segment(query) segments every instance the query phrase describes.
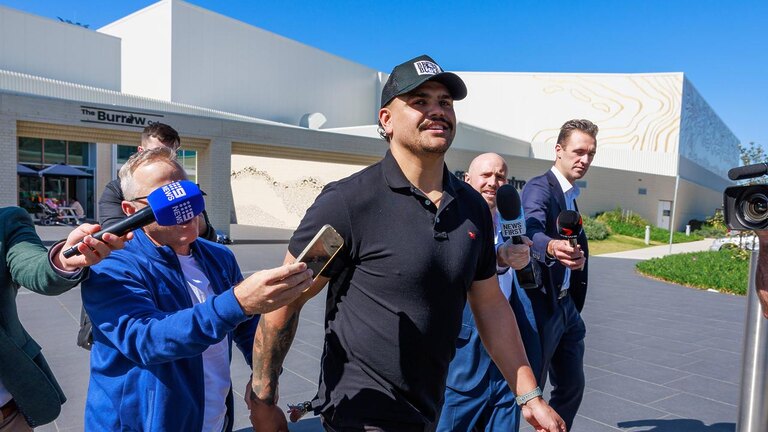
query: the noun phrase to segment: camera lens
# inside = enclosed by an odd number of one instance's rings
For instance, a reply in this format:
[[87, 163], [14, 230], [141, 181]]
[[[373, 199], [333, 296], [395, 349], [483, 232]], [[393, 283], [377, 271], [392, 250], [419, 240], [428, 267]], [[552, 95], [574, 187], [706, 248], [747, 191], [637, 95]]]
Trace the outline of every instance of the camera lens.
[[766, 222], [768, 219], [768, 197], [762, 193], [755, 193], [745, 198], [743, 202], [743, 209], [744, 219], [749, 222], [755, 224], [760, 224]]

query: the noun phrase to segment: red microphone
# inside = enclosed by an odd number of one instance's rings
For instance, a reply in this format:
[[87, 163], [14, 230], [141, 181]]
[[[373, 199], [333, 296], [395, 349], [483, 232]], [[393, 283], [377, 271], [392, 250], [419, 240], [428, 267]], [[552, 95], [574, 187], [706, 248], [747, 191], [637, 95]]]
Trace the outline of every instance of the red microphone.
[[578, 243], [577, 238], [582, 233], [583, 225], [582, 218], [578, 212], [573, 210], [565, 210], [558, 215], [557, 222], [557, 226], [558, 232], [563, 239], [567, 239], [572, 247], [576, 247]]

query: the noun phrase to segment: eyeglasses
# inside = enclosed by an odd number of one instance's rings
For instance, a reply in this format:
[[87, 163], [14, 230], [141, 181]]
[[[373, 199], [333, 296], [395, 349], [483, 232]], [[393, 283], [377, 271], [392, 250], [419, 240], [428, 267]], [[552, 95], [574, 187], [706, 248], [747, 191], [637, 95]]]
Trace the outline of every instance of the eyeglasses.
[[[147, 199], [149, 195], [147, 195], [145, 196], [137, 197], [133, 199], [127, 201], [132, 202], [133, 202], [141, 200], [145, 200]], [[202, 196], [207, 196], [206, 192], [201, 189], [199, 184], [196, 184], [200, 190]]]

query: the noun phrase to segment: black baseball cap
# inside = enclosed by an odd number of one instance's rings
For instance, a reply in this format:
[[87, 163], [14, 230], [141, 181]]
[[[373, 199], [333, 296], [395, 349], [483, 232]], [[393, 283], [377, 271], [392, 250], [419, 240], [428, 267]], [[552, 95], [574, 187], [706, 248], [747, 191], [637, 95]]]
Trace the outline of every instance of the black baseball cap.
[[409, 92], [415, 89], [427, 81], [436, 81], [445, 85], [454, 100], [460, 100], [466, 97], [467, 91], [465, 84], [459, 76], [450, 72], [445, 72], [430, 56], [423, 55], [407, 61], [395, 67], [389, 76], [383, 88], [381, 98], [381, 108], [385, 106], [393, 99], [398, 96]]

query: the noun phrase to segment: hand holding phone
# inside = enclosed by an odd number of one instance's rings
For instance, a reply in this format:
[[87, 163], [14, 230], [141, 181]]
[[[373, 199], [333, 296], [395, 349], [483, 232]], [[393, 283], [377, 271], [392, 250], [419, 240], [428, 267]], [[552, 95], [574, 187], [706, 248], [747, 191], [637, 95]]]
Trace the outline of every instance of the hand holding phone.
[[316, 279], [325, 270], [344, 244], [343, 238], [338, 234], [332, 226], [325, 224], [319, 231], [297, 258], [296, 261], [306, 263], [308, 268], [313, 271], [313, 279]]

